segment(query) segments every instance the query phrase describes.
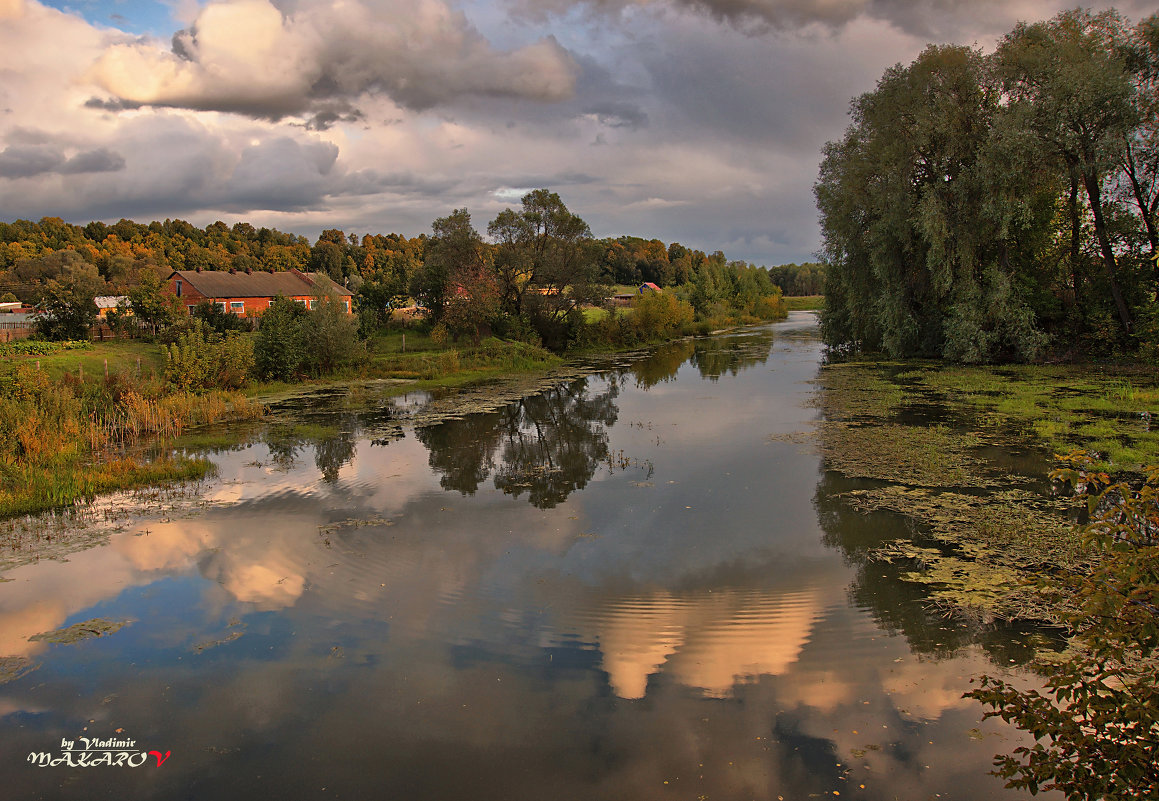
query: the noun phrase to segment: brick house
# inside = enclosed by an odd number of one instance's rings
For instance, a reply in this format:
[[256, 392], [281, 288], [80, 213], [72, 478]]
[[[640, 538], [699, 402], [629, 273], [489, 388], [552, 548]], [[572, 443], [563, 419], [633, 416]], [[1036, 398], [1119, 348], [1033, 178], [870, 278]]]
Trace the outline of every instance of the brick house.
[[334, 294], [344, 306], [347, 314], [353, 313], [352, 292], [336, 284], [325, 274], [303, 272], [293, 269], [285, 272], [247, 271], [243, 272], [179, 270], [172, 273], [167, 280], [169, 291], [179, 298], [189, 311], [203, 301], [215, 302], [222, 310], [245, 316], [258, 316], [271, 305], [275, 297], [281, 295], [314, 309], [320, 293]]

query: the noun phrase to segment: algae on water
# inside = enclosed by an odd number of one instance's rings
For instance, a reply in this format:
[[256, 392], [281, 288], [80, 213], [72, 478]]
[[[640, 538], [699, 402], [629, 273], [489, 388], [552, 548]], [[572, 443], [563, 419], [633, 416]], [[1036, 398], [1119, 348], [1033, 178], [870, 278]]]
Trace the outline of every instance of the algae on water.
[[85, 640], [109, 635], [128, 625], [130, 621], [111, 621], [101, 618], [95, 618], [90, 620], [74, 624], [67, 627], [34, 635], [28, 639], [32, 641], [41, 641], [56, 644], [72, 644]]

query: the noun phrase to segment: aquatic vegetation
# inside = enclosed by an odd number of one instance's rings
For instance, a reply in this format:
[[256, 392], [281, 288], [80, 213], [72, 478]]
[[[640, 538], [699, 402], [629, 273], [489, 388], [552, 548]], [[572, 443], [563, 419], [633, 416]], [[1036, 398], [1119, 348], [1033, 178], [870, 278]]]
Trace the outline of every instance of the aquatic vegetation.
[[982, 473], [983, 461], [968, 452], [982, 443], [974, 434], [956, 432], [945, 426], [921, 426], [890, 423], [879, 425], [861, 425], [829, 421], [821, 424], [821, 449], [832, 467], [850, 477], [873, 478], [900, 482], [914, 486], [973, 487], [996, 486], [1001, 480]]
[[901, 575], [902, 579], [928, 585], [931, 599], [953, 612], [975, 610], [985, 619], [1028, 619], [1056, 622], [1063, 612], [1045, 601], [1024, 578], [1066, 566], [1077, 567], [1087, 559], [1067, 514], [1072, 503], [1066, 498], [1048, 498], [1017, 488], [977, 495], [926, 488], [891, 485], [875, 489], [850, 491], [844, 496], [851, 506], [864, 513], [886, 510], [906, 515], [918, 523], [931, 542], [941, 544], [938, 548], [915, 545], [912, 541], [898, 540], [871, 551], [872, 558], [911, 565], [913, 569]]
[[930, 601], [956, 611], [975, 610], [984, 618], [1060, 620], [1067, 610], [1046, 601], [1019, 578], [1062, 569], [1084, 569], [1090, 558], [1073, 529], [1074, 499], [1043, 493], [1051, 455], [1082, 444], [1098, 452], [1100, 465], [1132, 470], [1159, 457], [1159, 431], [1149, 430], [1149, 413], [1159, 414], [1159, 378], [1127, 369], [1093, 373], [1070, 367], [947, 367], [931, 362], [846, 363], [824, 366], [815, 403], [826, 413], [815, 435], [827, 467], [847, 476], [888, 483], [843, 494], [850, 506], [865, 514], [885, 510], [908, 516], [937, 547], [923, 552], [921, 558], [906, 555], [890, 545], [872, 556], [912, 567], [899, 577], [928, 587]]
[[15, 681], [30, 672], [36, 669], [39, 665], [30, 661], [27, 658], [18, 656], [0, 656], [0, 685]]
[[41, 641], [54, 644], [73, 644], [84, 640], [106, 636], [114, 633], [130, 623], [127, 621], [110, 621], [103, 618], [95, 618], [90, 620], [76, 623], [70, 626], [55, 630], [34, 635], [28, 639], [32, 641]]

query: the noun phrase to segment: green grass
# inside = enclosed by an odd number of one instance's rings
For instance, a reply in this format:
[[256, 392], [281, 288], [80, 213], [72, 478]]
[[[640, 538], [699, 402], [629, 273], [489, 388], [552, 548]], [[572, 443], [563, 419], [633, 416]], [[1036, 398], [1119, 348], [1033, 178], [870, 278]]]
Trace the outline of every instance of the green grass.
[[109, 340], [92, 343], [92, 348], [80, 350], [64, 350], [48, 355], [10, 356], [11, 361], [32, 364], [38, 363], [50, 378], [59, 378], [66, 373], [77, 375], [82, 369], [86, 377], [104, 376], [106, 360], [110, 374], [116, 372], [137, 373], [139, 359], [141, 374], [160, 373], [164, 370], [165, 359], [162, 345], [136, 340]]
[[812, 311], [821, 309], [823, 304], [824, 295], [814, 295], [812, 296], [783, 296], [782, 301], [788, 311], [808, 310]]
[[213, 473], [216, 467], [207, 460], [180, 456], [160, 458], [146, 463], [132, 457], [92, 463], [80, 454], [68, 454], [42, 464], [3, 467], [3, 485], [0, 489], [0, 519], [68, 506], [92, 499], [95, 495], [112, 491], [133, 489], [179, 481], [200, 480]]
[[409, 353], [427, 351], [439, 351], [445, 347], [433, 341], [427, 331], [418, 328], [398, 329], [393, 328], [374, 333], [368, 341], [367, 346], [372, 357], [405, 352]]

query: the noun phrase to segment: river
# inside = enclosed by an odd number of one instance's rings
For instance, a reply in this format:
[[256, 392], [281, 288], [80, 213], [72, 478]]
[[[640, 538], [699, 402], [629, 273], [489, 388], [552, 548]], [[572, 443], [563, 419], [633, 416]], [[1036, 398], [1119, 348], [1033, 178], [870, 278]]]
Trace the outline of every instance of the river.
[[[979, 672], [1018, 677], [1025, 650], [1016, 632], [958, 622], [931, 609], [920, 588], [897, 580], [897, 567], [865, 558], [867, 545], [913, 534], [904, 517], [890, 513], [859, 514], [839, 494], [860, 484], [828, 470], [808, 438], [819, 413], [810, 403], [823, 354], [811, 313], [795, 312], [782, 324], [667, 345], [644, 357], [614, 357], [492, 412], [462, 412], [440, 422], [414, 415], [430, 398], [413, 395], [365, 408], [331, 392], [285, 405], [261, 431], [212, 452], [218, 478], [131, 515], [90, 515], [88, 525], [106, 532], [64, 558], [32, 560], [7, 569], [0, 584], [0, 658], [9, 680], [0, 686], [0, 774], [7, 798], [228, 799], [282, 798], [488, 799], [999, 799], [1020, 797], [989, 774], [992, 757], [1027, 741], [1001, 722], [981, 721], [982, 707], [961, 697]], [[130, 753], [123, 765], [73, 766], [90, 753]], [[29, 638], [77, 625], [62, 642]]]

